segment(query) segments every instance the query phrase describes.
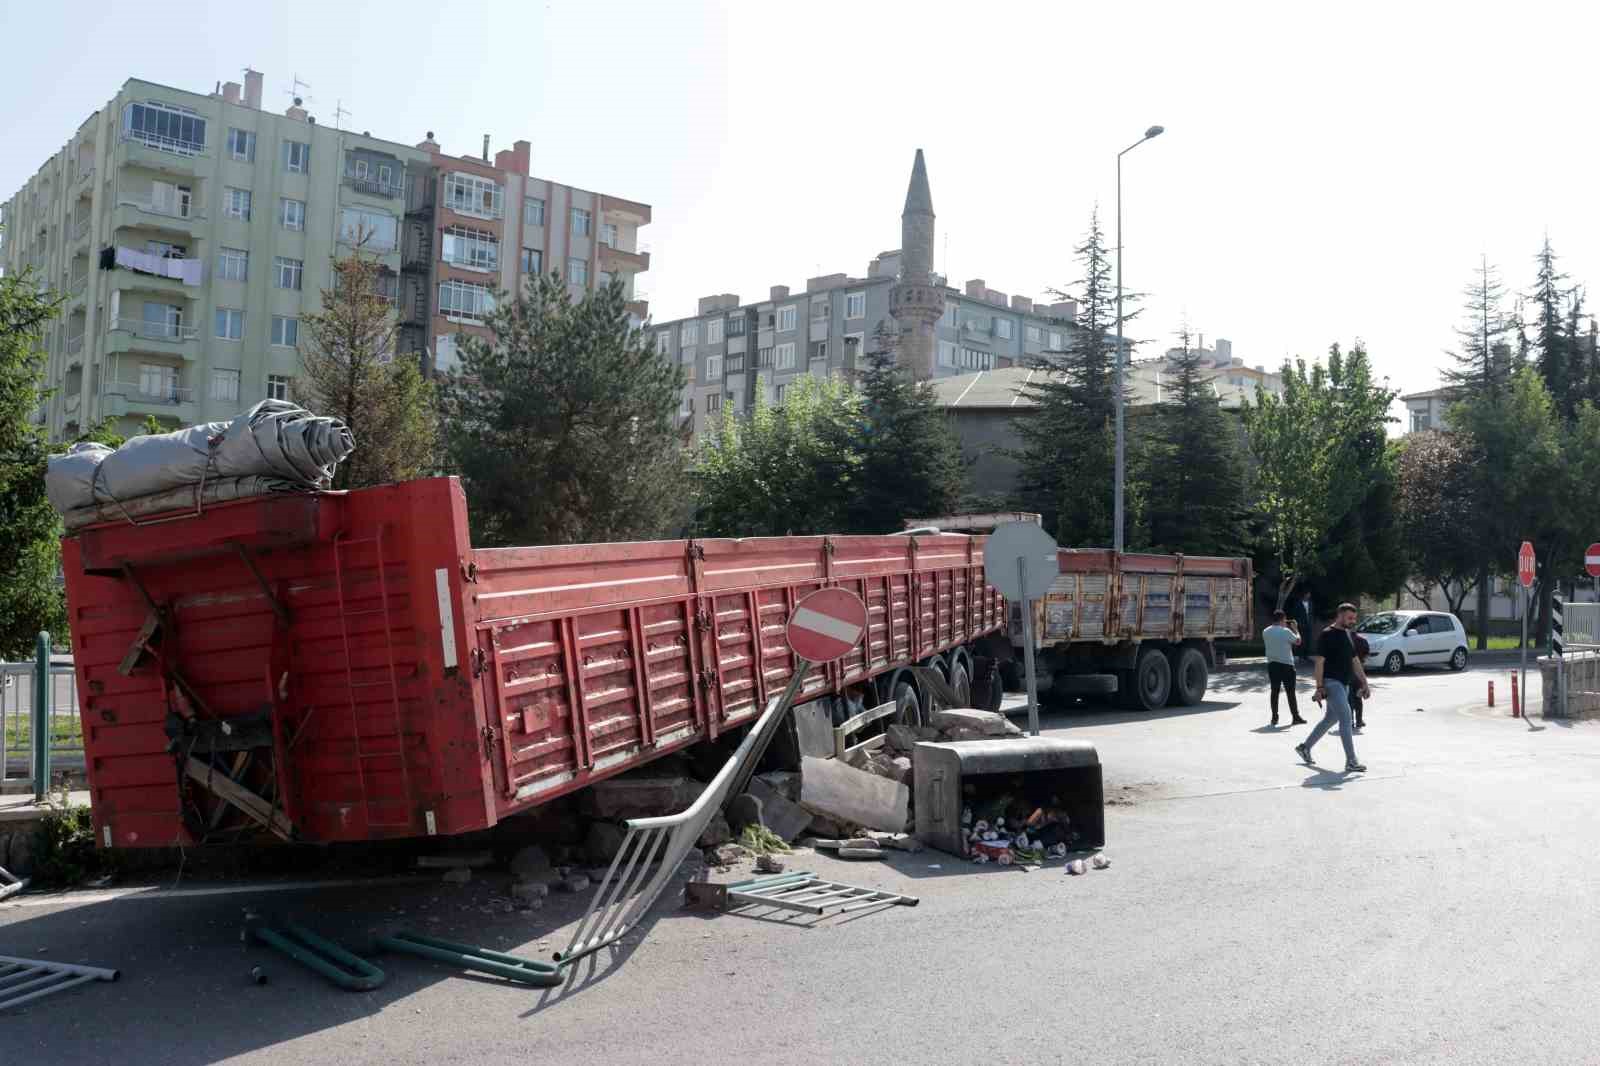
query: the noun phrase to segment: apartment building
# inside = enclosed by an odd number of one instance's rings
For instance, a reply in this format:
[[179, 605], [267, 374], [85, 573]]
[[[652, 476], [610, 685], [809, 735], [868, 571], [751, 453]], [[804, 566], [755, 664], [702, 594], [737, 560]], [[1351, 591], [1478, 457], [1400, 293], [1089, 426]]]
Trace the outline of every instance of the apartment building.
[[[487, 137], [481, 158], [444, 156], [431, 136], [415, 147], [321, 124], [297, 100], [281, 114], [263, 109], [263, 74], [251, 71], [205, 95], [130, 78], [0, 210], [0, 268], [11, 275], [31, 267], [42, 286], [65, 294], [64, 307], [45, 338], [51, 394], [39, 414], [53, 439], [68, 439], [108, 418], [124, 431], [136, 431], [149, 415], [170, 426], [225, 419], [265, 397], [288, 397], [300, 370], [301, 316], [320, 307], [321, 293], [332, 286], [333, 263], [361, 243], [380, 259], [379, 293], [398, 309], [398, 354], [418, 357], [429, 370], [453, 365], [456, 334], [477, 331], [500, 291], [514, 291], [528, 272], [558, 270], [580, 288], [623, 275], [630, 295], [650, 256], [637, 248], [638, 229], [650, 221], [649, 206], [532, 178], [526, 140], [489, 162]], [[637, 301], [629, 308], [642, 323], [648, 309]]]
[[[1253, 400], [1257, 389], [1277, 397], [1283, 394], [1282, 372], [1268, 371], [1263, 363], [1247, 367], [1243, 358], [1234, 355], [1231, 340], [1219, 338], [1207, 349], [1202, 336], [1190, 353], [1200, 356], [1202, 378], [1211, 382], [1214, 390], [1226, 406], [1238, 406], [1240, 402]], [[1139, 375], [1152, 381], [1156, 387], [1156, 402], [1161, 402], [1164, 390], [1176, 376], [1178, 363], [1186, 354], [1183, 348], [1173, 347], [1156, 359], [1138, 361], [1133, 365]]]
[[401, 350], [429, 353], [428, 365], [439, 374], [458, 364], [462, 335], [490, 336], [484, 324], [500, 294], [519, 292], [532, 274], [559, 272], [574, 293], [621, 279], [635, 325], [648, 317], [647, 302], [635, 298], [638, 275], [649, 269], [650, 253], [639, 246], [639, 230], [651, 221], [651, 206], [531, 176], [531, 143], [523, 139], [489, 159], [490, 139], [486, 134], [479, 157], [444, 155], [431, 132], [416, 148], [427, 156], [410, 187], [402, 253], [404, 280], [401, 313]]
[[429, 160], [414, 148], [320, 125], [297, 101], [280, 115], [262, 109], [262, 74], [253, 71], [207, 95], [131, 78], [4, 206], [0, 263], [9, 274], [31, 266], [41, 284], [65, 293], [66, 301], [46, 340], [50, 397], [41, 414], [53, 438], [68, 438], [106, 419], [133, 431], [150, 415], [169, 426], [225, 418], [267, 396], [288, 396], [299, 367], [299, 316], [318, 307], [336, 256], [346, 253], [362, 233], [383, 264], [379, 291], [392, 300], [398, 293], [400, 216], [408, 172]]

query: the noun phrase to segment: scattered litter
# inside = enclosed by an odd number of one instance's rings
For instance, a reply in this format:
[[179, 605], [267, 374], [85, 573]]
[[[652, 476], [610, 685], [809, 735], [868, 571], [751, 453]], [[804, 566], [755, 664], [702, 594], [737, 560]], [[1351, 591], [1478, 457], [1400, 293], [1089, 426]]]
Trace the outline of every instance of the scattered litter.
[[1110, 859], [1103, 855], [1098, 854], [1092, 857], [1092, 864], [1095, 869], [1105, 869], [1110, 867], [1111, 863]]
[[750, 824], [745, 827], [738, 842], [741, 847], [758, 856], [765, 856], [777, 853], [787, 853], [792, 850], [782, 837], [760, 824]]
[[773, 874], [783, 873], [785, 867], [783, 863], [770, 854], [759, 854], [756, 859], [755, 868], [758, 872]]
[[941, 870], [943, 865], [939, 864], [928, 864], [927, 868], [933, 870]]
[[254, 984], [259, 985], [264, 985], [268, 983], [268, 976], [261, 966], [257, 965], [251, 968], [249, 975]]
[[1067, 864], [1067, 872], [1072, 875], [1083, 875], [1087, 870], [1087, 864], [1081, 859], [1075, 859]]

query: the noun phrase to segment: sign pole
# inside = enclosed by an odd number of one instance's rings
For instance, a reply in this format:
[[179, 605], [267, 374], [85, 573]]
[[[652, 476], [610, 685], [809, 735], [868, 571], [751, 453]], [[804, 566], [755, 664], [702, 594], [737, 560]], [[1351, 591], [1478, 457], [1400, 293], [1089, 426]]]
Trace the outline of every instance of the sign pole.
[[1526, 718], [1526, 709], [1528, 702], [1528, 697], [1526, 685], [1526, 660], [1527, 656], [1529, 589], [1525, 584], [1522, 588], [1522, 609], [1521, 630], [1520, 675], [1519, 685], [1524, 706], [1524, 715]]
[[1033, 624], [1030, 599], [1026, 596], [1027, 582], [1027, 560], [1025, 555], [1019, 555], [1017, 560], [1019, 584], [1024, 593], [1020, 600], [1026, 681], [1028, 698], [1029, 730], [1031, 736], [1038, 736], [1040, 732], [1036, 682]]

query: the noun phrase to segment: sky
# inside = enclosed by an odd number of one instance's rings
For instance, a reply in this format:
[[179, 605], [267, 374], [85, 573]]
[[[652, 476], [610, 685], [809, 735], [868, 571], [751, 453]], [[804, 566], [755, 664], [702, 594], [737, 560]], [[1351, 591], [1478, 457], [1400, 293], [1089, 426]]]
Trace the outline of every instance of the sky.
[[899, 246], [899, 216], [914, 150], [925, 150], [937, 220], [936, 268], [958, 286], [970, 277], [1033, 298], [1073, 287], [1081, 272], [1072, 255], [1097, 207], [1113, 241], [1116, 155], [1156, 123], [1167, 132], [1124, 157], [1125, 285], [1145, 294], [1143, 315], [1130, 329], [1154, 355], [1181, 329], [1231, 340], [1236, 357], [1269, 367], [1360, 339], [1392, 386], [1408, 392], [1436, 385], [1478, 257], [1486, 254], [1513, 292], [1531, 289], [1535, 255], [1547, 233], [1572, 280], [1600, 282], [1599, 149], [1592, 134], [1600, 24], [1598, 5], [1502, 4], [987, 3], [682, 3], [611, 0], [421, 3], [406, 0], [192, 5], [161, 19], [128, 4], [46, 5], [0, 0], [0, 36], [15, 42], [0, 73], [7, 109], [0, 198], [7, 197], [131, 76], [205, 93], [251, 66], [266, 73], [266, 106], [286, 108], [297, 75], [314, 115], [393, 140], [414, 144], [432, 129], [447, 152], [475, 155], [486, 132], [497, 150], [530, 139], [535, 175], [652, 204], [653, 220], [640, 237], [653, 259], [640, 284], [658, 321], [694, 314], [699, 296], [732, 291], [749, 300], [822, 273], [864, 274], [872, 255]]

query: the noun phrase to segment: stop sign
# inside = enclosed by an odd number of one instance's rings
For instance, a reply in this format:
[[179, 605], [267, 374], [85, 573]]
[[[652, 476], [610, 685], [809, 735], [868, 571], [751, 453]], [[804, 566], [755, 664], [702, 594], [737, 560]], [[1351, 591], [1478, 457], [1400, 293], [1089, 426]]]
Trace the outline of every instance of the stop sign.
[[1600, 576], [1600, 542], [1589, 544], [1585, 552], [1585, 569], [1590, 576]]
[[1531, 587], [1534, 580], [1535, 570], [1535, 553], [1531, 542], [1523, 541], [1518, 556], [1518, 581], [1524, 588]]
[[811, 593], [797, 603], [788, 624], [786, 633], [789, 646], [800, 658], [813, 662], [827, 662], [844, 656], [859, 643], [867, 627], [867, 611], [861, 599], [849, 591], [839, 588], [824, 588]]

